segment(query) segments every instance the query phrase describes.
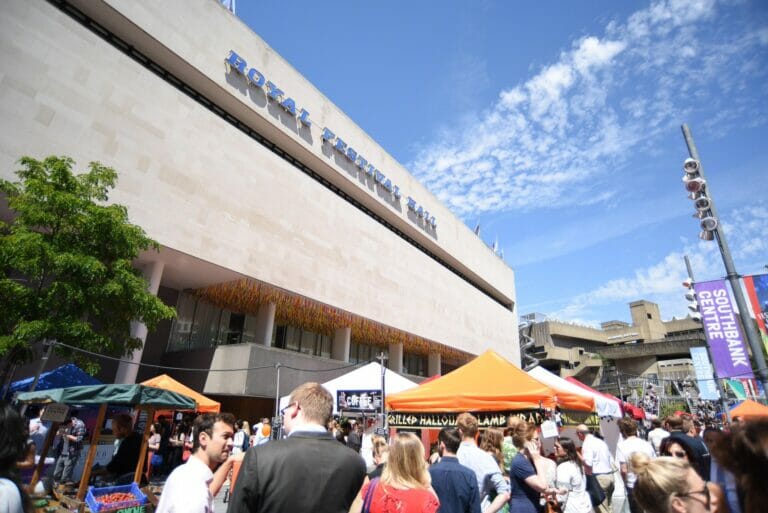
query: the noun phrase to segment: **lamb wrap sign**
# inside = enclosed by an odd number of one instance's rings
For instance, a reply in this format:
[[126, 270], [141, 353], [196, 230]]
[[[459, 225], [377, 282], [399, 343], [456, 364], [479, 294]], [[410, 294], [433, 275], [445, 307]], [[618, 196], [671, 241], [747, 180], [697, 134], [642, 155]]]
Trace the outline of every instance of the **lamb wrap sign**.
[[719, 378], [729, 378], [752, 379], [754, 375], [747, 350], [745, 346], [743, 332], [739, 323], [725, 280], [716, 280], [694, 284], [697, 299], [707, 340], [711, 350], [713, 362]]

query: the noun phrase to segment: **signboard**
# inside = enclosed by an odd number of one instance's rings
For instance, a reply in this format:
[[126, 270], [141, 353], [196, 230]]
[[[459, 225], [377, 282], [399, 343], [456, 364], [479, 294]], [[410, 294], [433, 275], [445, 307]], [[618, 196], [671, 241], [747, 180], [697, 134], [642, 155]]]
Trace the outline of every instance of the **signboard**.
[[[427, 429], [440, 429], [444, 427], [456, 427], [456, 419], [460, 413], [456, 412], [440, 413], [416, 413], [391, 411], [387, 415], [387, 423], [389, 427], [400, 428]], [[478, 420], [478, 428], [504, 428], [507, 424], [507, 418], [511, 415], [516, 415], [525, 421], [540, 425], [549, 419], [543, 410], [526, 410], [524, 411], [471, 412]], [[598, 414], [587, 412], [562, 412], [561, 418], [564, 425], [571, 426], [583, 423], [589, 426], [599, 426], [600, 420]]]
[[380, 389], [367, 390], [337, 390], [337, 407], [338, 411], [373, 413], [381, 411], [382, 401], [382, 394]]
[[757, 321], [760, 334], [766, 351], [768, 351], [768, 274], [745, 276], [744, 279], [745, 287], [750, 300], [751, 305]]
[[715, 382], [710, 361], [705, 347], [691, 347], [690, 351], [697, 380], [699, 389], [699, 398], [706, 400], [720, 400], [720, 395]]
[[754, 378], [749, 356], [744, 343], [744, 336], [724, 280], [715, 280], [707, 282], [695, 283], [694, 287], [698, 302], [707, 341], [711, 351], [714, 366], [720, 378]]
[[67, 417], [69, 410], [69, 406], [64, 404], [54, 403], [49, 404], [45, 404], [44, 411], [41, 417], [41, 421], [47, 421], [56, 422], [60, 423], [65, 421]]

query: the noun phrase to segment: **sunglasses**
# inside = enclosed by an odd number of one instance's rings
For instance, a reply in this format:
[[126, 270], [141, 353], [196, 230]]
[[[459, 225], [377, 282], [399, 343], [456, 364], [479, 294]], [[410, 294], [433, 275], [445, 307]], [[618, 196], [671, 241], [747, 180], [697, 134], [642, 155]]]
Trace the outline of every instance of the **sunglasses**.
[[705, 482], [704, 487], [702, 490], [691, 491], [686, 493], [678, 494], [679, 497], [689, 497], [700, 494], [704, 496], [705, 500], [704, 504], [709, 510], [711, 500], [710, 491], [708, 486], [708, 482]]

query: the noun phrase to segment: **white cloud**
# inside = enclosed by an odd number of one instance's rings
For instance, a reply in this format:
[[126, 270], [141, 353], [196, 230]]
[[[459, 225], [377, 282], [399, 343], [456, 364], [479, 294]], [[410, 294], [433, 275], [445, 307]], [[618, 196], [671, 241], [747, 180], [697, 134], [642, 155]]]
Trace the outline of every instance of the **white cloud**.
[[[547, 65], [527, 81], [502, 90], [490, 109], [442, 132], [434, 142], [420, 149], [410, 167], [418, 178], [458, 215], [468, 219], [487, 213], [584, 205], [611, 199], [622, 186], [605, 178], [626, 163], [628, 154], [654, 150], [659, 138], [693, 112], [702, 112], [701, 126], [715, 126], [724, 132], [746, 115], [754, 125], [768, 122], [765, 85], [755, 94], [749, 94], [749, 84], [765, 84], [768, 68], [765, 64], [766, 27], [749, 28], [743, 19], [738, 24], [726, 23], [722, 17], [740, 6], [719, 5], [713, 0], [661, 0], [631, 15], [627, 21], [609, 23], [602, 34], [579, 38], [553, 62]], [[604, 189], [596, 194], [594, 183], [602, 178]], [[560, 193], [567, 186], [567, 198]]]
[[[688, 278], [683, 255], [689, 255], [695, 278], [699, 281], [723, 278], [725, 274], [724, 266], [716, 242], [694, 241], [683, 241], [681, 249], [669, 253], [655, 264], [633, 271], [630, 276], [612, 279], [590, 291], [566, 300], [564, 305], [549, 314], [551, 318], [595, 326], [610, 319], [594, 319], [606, 305], [629, 302], [640, 299], [646, 299], [659, 304], [663, 318], [684, 317], [687, 313], [687, 304], [683, 297], [682, 281]], [[735, 209], [727, 214], [730, 220], [723, 228], [738, 270], [744, 274], [764, 273], [763, 265], [768, 264], [768, 239], [764, 236], [768, 225], [768, 207], [751, 205]]]

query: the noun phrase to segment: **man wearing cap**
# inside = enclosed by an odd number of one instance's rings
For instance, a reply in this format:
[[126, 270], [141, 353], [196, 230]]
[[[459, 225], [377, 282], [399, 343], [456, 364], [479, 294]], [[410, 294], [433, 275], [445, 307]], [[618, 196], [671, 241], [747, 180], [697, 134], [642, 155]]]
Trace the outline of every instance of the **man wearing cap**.
[[606, 499], [595, 509], [600, 513], [611, 513], [611, 501], [615, 486], [614, 473], [610, 451], [606, 443], [592, 434], [586, 425], [582, 424], [577, 426], [577, 436], [582, 442], [581, 454], [584, 466], [585, 473], [594, 475], [603, 490]]

